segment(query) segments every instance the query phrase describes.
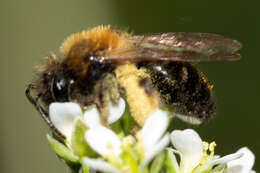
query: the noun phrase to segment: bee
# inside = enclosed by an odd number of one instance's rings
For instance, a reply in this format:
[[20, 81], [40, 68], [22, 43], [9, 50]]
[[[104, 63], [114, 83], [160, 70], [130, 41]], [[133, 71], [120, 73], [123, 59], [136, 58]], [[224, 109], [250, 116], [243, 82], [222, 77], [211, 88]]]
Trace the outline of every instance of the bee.
[[48, 110], [49, 105], [54, 102], [75, 102], [80, 104], [84, 108], [90, 106], [96, 106], [102, 117], [106, 120], [108, 103], [117, 104], [120, 97], [124, 97], [129, 105], [130, 111], [132, 115], [138, 124], [142, 125], [148, 116], [156, 109], [161, 108], [166, 109], [171, 112], [182, 120], [192, 124], [199, 124], [207, 121], [216, 115], [216, 106], [212, 88], [214, 87], [208, 81], [205, 75], [196, 68], [195, 62], [222, 61], [235, 61], [240, 59], [240, 55], [237, 52], [242, 46], [239, 42], [219, 35], [206, 33], [170, 33], [139, 35], [133, 35], [123, 31], [113, 29], [109, 26], [100, 26], [87, 30], [73, 34], [66, 39], [61, 47], [62, 59], [53, 54], [47, 57], [43, 63], [39, 66], [36, 78], [34, 82], [28, 85], [26, 92], [27, 97], [55, 133], [60, 136], [62, 136], [49, 119]]

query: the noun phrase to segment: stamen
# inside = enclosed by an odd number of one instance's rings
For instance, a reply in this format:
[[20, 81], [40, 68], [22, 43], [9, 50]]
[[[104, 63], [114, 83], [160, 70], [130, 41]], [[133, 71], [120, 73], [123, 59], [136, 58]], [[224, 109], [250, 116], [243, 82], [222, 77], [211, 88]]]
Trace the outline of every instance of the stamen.
[[111, 142], [107, 144], [107, 148], [109, 149], [109, 153], [106, 155], [101, 156], [111, 164], [109, 165], [111, 165], [116, 168], [120, 168], [122, 164], [122, 160], [116, 155], [115, 154], [113, 151], [113, 143]]
[[209, 148], [209, 143], [204, 141], [203, 142], [203, 154], [200, 160], [200, 164], [202, 165], [206, 163], [207, 161], [207, 155], [208, 157], [207, 152]]
[[214, 141], [210, 143], [209, 146], [210, 155], [210, 159], [212, 159], [214, 155], [214, 150], [216, 146], [216, 145], [215, 141]]
[[124, 150], [129, 147], [130, 147], [134, 144], [135, 140], [133, 136], [130, 135], [125, 137], [122, 139], [121, 149]]
[[140, 152], [140, 157], [141, 159], [139, 160], [143, 160], [144, 156], [144, 143], [142, 139], [142, 135], [141, 131], [140, 131], [136, 133], [137, 142], [136, 146], [136, 150], [137, 150], [139, 154]]

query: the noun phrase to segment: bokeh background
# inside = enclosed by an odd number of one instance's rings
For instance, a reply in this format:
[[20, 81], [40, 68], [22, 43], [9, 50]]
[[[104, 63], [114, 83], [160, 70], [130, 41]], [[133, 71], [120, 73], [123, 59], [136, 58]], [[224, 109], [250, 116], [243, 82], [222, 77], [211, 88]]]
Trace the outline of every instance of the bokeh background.
[[218, 108], [217, 118], [205, 125], [195, 127], [176, 121], [176, 128], [186, 128], [191, 127], [196, 129], [204, 140], [217, 142], [216, 153], [223, 155], [234, 152], [241, 147], [247, 146], [256, 154], [255, 170], [260, 171], [259, 159], [260, 155], [260, 122], [259, 101], [260, 92], [259, 88], [260, 82], [259, 76], [260, 72], [259, 67], [260, 63], [259, 46], [260, 35], [259, 12], [257, 1], [233, 0], [228, 1], [224, 0], [211, 1], [207, 0], [152, 0], [148, 1], [132, 0], [127, 1], [105, 0], [82, 0], [72, 1], [50, 0], [40, 1], [28, 0], [24, 1], [16, 0], [1, 0], [0, 5], [0, 88], [1, 98], [0, 103], [1, 107], [0, 126], [0, 172], [4, 173], [27, 172], [43, 173], [48, 172], [65, 172], [65, 166], [55, 155], [49, 147], [46, 138], [46, 134], [49, 130], [38, 114], [25, 98], [24, 92], [26, 85], [32, 80], [34, 68], [44, 56], [51, 52], [59, 54], [59, 47], [65, 37], [72, 33], [101, 24], [109, 24], [121, 28], [128, 28], [136, 34], [159, 32], [176, 32], [180, 31], [191, 32], [205, 32], [221, 34], [241, 41], [244, 46], [241, 52], [243, 58], [238, 62], [208, 63], [200, 63], [199, 67], [207, 76], [214, 85]]

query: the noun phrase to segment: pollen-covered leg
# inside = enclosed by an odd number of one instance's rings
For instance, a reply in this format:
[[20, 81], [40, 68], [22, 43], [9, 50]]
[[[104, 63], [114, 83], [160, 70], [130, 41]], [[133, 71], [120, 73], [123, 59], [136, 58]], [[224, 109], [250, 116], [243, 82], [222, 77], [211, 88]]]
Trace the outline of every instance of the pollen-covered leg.
[[120, 96], [119, 90], [119, 86], [117, 81], [114, 75], [108, 73], [99, 81], [97, 83], [94, 89], [94, 91], [96, 95], [95, 100], [95, 102], [100, 112], [102, 119], [102, 120], [106, 125], [108, 120], [109, 106], [110, 104], [115, 105], [119, 104]]
[[120, 66], [115, 70], [116, 74], [116, 76], [122, 88], [123, 87], [124, 88], [126, 96], [127, 101], [129, 105], [131, 114], [137, 122], [138, 124], [142, 126], [150, 114], [157, 109], [159, 104], [158, 101], [158, 95], [156, 91], [150, 86], [149, 85], [149, 75], [142, 69], [137, 69], [135, 65], [133, 64], [126, 64]]

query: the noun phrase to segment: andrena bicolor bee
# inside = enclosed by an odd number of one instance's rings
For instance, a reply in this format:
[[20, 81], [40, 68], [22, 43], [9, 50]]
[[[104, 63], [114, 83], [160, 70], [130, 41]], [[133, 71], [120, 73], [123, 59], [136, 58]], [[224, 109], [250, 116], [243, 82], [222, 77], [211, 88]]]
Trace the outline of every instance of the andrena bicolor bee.
[[131, 113], [137, 122], [141, 125], [149, 114], [156, 109], [160, 107], [164, 107], [181, 119], [193, 124], [199, 124], [207, 121], [216, 114], [216, 107], [212, 90], [213, 86], [208, 81], [204, 74], [197, 69], [194, 63], [207, 61], [234, 61], [240, 59], [240, 55], [236, 52], [242, 47], [239, 42], [219, 35], [206, 33], [170, 33], [139, 35], [133, 35], [123, 31], [113, 29], [109, 26], [100, 26], [87, 30], [73, 34], [67, 38], [61, 47], [62, 57], [59, 58], [55, 55], [49, 55], [38, 69], [37, 77], [33, 83], [27, 86], [26, 94], [29, 100], [36, 108], [51, 127], [54, 127], [48, 116], [48, 106], [53, 102], [77, 102], [83, 107], [88, 107], [93, 105], [97, 107], [102, 117], [106, 117], [108, 103], [116, 104], [123, 94], [130, 108]]

